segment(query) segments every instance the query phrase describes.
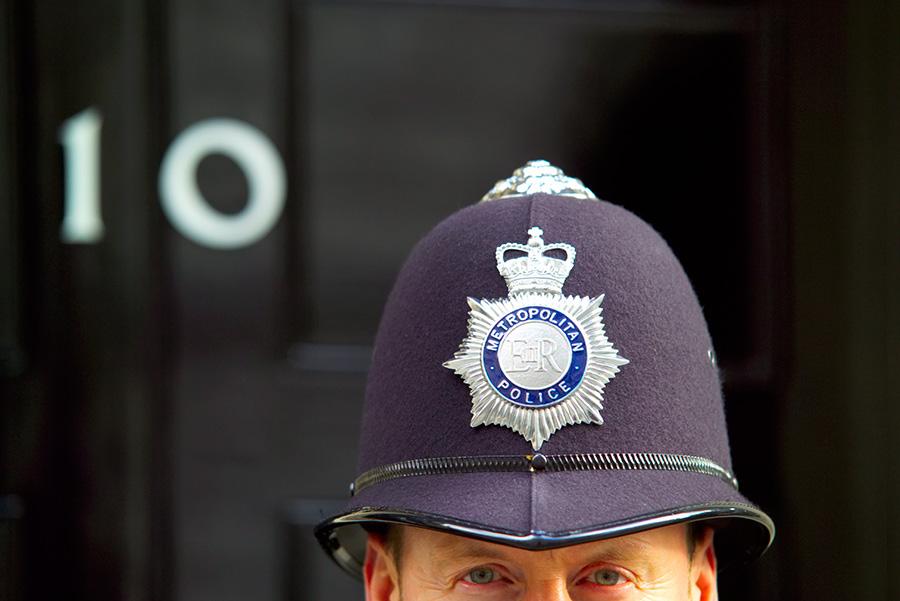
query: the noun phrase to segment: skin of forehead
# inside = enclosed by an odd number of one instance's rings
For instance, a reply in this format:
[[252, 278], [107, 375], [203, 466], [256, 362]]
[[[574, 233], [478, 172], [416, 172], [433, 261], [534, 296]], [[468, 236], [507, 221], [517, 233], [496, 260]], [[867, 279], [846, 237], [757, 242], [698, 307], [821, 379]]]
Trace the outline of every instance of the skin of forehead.
[[[430, 549], [444, 551], [450, 555], [495, 553], [499, 557], [520, 553], [549, 553], [554, 550], [538, 551], [530, 551], [499, 544], [413, 526], [393, 525], [386, 535], [386, 546], [395, 560], [399, 560], [402, 553], [403, 540], [418, 535], [431, 538]], [[678, 537], [685, 542], [687, 556], [693, 555], [695, 542], [703, 528], [696, 530], [685, 524], [676, 524], [631, 535], [565, 547], [560, 549], [572, 548], [579, 549], [590, 546], [603, 547], [611, 554], [631, 549], [632, 553], [645, 552], [652, 552], [654, 539], [659, 540], [660, 536], [678, 532]]]
[[527, 550], [446, 533], [408, 526], [401, 526], [389, 536], [391, 553], [397, 561], [397, 569], [408, 577], [428, 580], [438, 574], [442, 574], [458, 569], [469, 569], [480, 564], [500, 563], [512, 569], [524, 580], [534, 577], [570, 577], [591, 564], [612, 563], [628, 568], [649, 582], [673, 571], [689, 572], [691, 563], [688, 527], [678, 524], [616, 538], [541, 551]]
[[545, 550], [533, 551], [438, 531], [410, 526], [398, 526], [399, 530], [395, 536], [395, 545], [409, 547], [418, 538], [429, 551], [433, 554], [445, 557], [492, 557], [509, 560], [555, 556], [578, 556], [597, 552], [611, 557], [626, 558], [651, 557], [663, 552], [675, 552], [686, 558], [689, 547], [687, 543], [687, 527], [683, 524], [676, 524], [620, 537]]

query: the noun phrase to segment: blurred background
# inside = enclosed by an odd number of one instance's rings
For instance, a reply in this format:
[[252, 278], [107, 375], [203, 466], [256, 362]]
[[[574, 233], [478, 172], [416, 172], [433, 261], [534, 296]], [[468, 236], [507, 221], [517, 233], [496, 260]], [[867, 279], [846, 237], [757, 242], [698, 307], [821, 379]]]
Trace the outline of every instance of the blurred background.
[[370, 348], [382, 305], [404, 257], [419, 237], [529, 159], [544, 158], [650, 222], [669, 240], [698, 290], [723, 368], [736, 471], [744, 492], [776, 518], [779, 538], [762, 561], [721, 574], [721, 597], [730, 600], [900, 600], [900, 186], [900, 7], [891, 2], [522, 0], [293, 1], [1, 0], [0, 25], [0, 596], [3, 600], [134, 601], [356, 600], [362, 591], [317, 549], [310, 527], [345, 498], [355, 467], [358, 421]]

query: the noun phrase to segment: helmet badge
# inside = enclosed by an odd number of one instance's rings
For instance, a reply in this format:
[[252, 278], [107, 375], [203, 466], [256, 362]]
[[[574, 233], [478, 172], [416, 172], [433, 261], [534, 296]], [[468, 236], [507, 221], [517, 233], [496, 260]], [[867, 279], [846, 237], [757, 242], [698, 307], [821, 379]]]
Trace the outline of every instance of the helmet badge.
[[566, 296], [561, 293], [563, 285], [573, 267], [576, 253], [574, 247], [565, 243], [544, 244], [540, 227], [531, 227], [527, 244], [505, 243], [496, 248], [497, 269], [507, 282], [509, 297], [499, 299], [467, 299], [470, 309], [467, 335], [452, 359], [443, 364], [458, 374], [470, 388], [472, 397], [471, 426], [496, 425], [507, 427], [522, 435], [536, 451], [561, 427], [581, 423], [603, 424], [601, 413], [604, 387], [628, 360], [620, 356], [605, 335], [601, 304], [604, 297]]

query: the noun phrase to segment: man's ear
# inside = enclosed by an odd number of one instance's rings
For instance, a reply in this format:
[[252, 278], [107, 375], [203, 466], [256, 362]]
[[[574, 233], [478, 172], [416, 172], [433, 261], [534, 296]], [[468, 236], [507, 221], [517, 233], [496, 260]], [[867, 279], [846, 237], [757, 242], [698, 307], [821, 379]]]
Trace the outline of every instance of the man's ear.
[[695, 540], [694, 553], [691, 562], [691, 601], [718, 601], [717, 586], [717, 563], [713, 541], [714, 535], [714, 529], [710, 527], [704, 527], [700, 536]]
[[397, 572], [395, 560], [387, 550], [384, 537], [376, 533], [369, 533], [367, 543], [366, 554], [363, 571], [364, 577], [365, 597], [366, 601], [399, 601], [399, 576]]

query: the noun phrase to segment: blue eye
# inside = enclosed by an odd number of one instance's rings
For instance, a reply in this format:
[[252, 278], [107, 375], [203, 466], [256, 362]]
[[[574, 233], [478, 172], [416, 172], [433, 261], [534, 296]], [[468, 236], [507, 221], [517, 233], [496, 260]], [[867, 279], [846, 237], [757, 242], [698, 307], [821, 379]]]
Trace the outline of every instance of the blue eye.
[[469, 572], [464, 578], [465, 581], [475, 584], [488, 584], [497, 579], [497, 575], [494, 570], [486, 567], [479, 567]]
[[624, 577], [617, 571], [610, 569], [599, 569], [591, 575], [591, 581], [598, 585], [607, 586], [613, 586], [624, 582]]

